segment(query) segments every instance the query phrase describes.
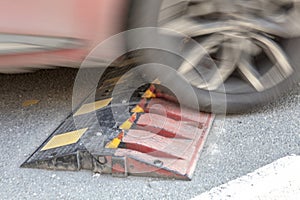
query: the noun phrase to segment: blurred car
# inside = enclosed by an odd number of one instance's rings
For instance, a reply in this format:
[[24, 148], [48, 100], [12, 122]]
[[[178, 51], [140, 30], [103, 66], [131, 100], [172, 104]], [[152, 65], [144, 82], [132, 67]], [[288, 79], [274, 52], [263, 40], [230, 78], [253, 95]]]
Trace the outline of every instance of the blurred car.
[[112, 35], [122, 31], [127, 19], [127, 9], [128, 5], [126, 0], [90, 0], [86, 1], [76, 0], [69, 0], [61, 1], [57, 0], [49, 1], [39, 1], [35, 0], [21, 1], [14, 1], [4, 0], [0, 2], [0, 39], [1, 43], [0, 50], [0, 72], [4, 73], [25, 72], [30, 71], [34, 68], [38, 68], [54, 66], [78, 67], [87, 54], [98, 44]]
[[[100, 43], [111, 36], [125, 30], [143, 27], [158, 27], [170, 29], [179, 32], [196, 41], [204, 48], [207, 54], [200, 53], [199, 49], [185, 49], [185, 53], [193, 62], [188, 62], [166, 52], [155, 54], [144, 53], [150, 61], [160, 62], [176, 69], [179, 75], [166, 81], [175, 86], [181, 94], [185, 95], [184, 104], [189, 105], [189, 94], [185, 94], [187, 84], [192, 87], [198, 98], [200, 109], [207, 111], [224, 112], [224, 106], [228, 113], [242, 112], [271, 101], [278, 98], [299, 81], [299, 67], [300, 59], [299, 52], [300, 43], [299, 1], [293, 0], [158, 0], [87, 0], [43, 1], [31, 0], [25, 1], [3, 0], [0, 3], [0, 38], [1, 42], [0, 51], [0, 72], [5, 73], [26, 72], [34, 68], [57, 66], [79, 67], [84, 58]], [[133, 38], [124, 38], [95, 58], [98, 63], [106, 64], [106, 58], [113, 54], [118, 55], [118, 51], [145, 39], [151, 42], [177, 44], [170, 35], [160, 37], [159, 33], [155, 36], [145, 33]], [[160, 77], [160, 72], [156, 69], [150, 69], [143, 72], [147, 77]], [[202, 63], [208, 55], [214, 67]], [[220, 94], [224, 94], [226, 98], [220, 98]], [[159, 56], [165, 56], [162, 62]]]

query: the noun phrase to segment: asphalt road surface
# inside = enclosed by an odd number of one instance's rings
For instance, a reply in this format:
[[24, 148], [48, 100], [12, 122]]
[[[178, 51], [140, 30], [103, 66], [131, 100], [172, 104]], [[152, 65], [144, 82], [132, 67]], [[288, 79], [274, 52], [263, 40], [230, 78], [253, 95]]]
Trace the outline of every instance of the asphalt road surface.
[[[94, 175], [90, 171], [70, 172], [63, 172], [32, 169], [24, 169], [18, 168], [26, 159], [49, 135], [60, 123], [71, 110], [72, 85], [76, 75], [76, 70], [70, 69], [57, 69], [55, 70], [45, 70], [30, 74], [12, 75], [0, 75], [0, 152], [0, 199], [189, 199], [220, 185], [244, 175], [283, 157], [295, 154], [300, 156], [300, 85], [284, 97], [273, 103], [251, 113], [243, 115], [227, 116], [223, 124], [222, 117], [218, 117], [206, 142], [204, 150], [201, 155], [192, 181], [181, 181], [146, 178], [130, 177], [125, 179], [112, 177], [108, 175]], [[24, 101], [33, 99], [40, 100], [38, 104], [27, 107], [21, 106]]]

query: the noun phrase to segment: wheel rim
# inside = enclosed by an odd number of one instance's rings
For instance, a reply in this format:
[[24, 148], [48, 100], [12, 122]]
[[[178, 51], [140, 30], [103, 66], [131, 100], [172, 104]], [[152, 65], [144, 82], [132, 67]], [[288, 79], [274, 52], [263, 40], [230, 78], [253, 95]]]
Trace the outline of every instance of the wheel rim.
[[256, 0], [252, 1], [246, 0], [192, 0], [188, 1], [176, 0], [163, 0], [159, 21], [160, 27], [171, 29], [183, 33], [199, 42], [203, 48], [207, 51], [214, 60], [217, 66], [217, 70], [204, 68], [201, 64], [205, 58], [205, 54], [199, 49], [190, 49], [189, 54], [191, 62], [183, 62], [178, 69], [178, 73], [185, 77], [188, 82], [197, 88], [212, 91], [218, 91], [220, 87], [224, 84], [227, 93], [235, 93], [262, 92], [275, 86], [283, 81], [292, 75], [294, 70], [284, 47], [285, 42], [300, 36], [300, 26], [297, 22], [300, 16], [299, 12], [300, 1], [296, 0]]

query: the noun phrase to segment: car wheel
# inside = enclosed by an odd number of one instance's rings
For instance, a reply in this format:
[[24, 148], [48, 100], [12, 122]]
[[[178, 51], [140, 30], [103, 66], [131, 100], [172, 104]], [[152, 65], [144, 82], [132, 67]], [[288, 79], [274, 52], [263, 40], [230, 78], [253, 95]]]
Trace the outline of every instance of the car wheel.
[[[144, 54], [148, 57], [147, 62], [158, 62], [172, 67], [177, 71], [177, 75], [172, 74], [173, 78], [160, 77], [162, 72], [156, 68], [148, 68], [143, 72], [147, 78], [159, 77], [175, 87], [186, 97], [183, 103], [189, 106], [189, 94], [185, 94], [187, 85], [191, 85], [198, 99], [201, 111], [212, 111], [216, 113], [240, 113], [265, 104], [278, 98], [291, 88], [299, 80], [300, 46], [300, 3], [292, 0], [271, 0], [267, 1], [257, 0], [253, 1], [241, 0], [234, 1], [202, 0], [192, 0], [188, 1], [178, 0], [165, 0], [159, 1], [137, 0], [133, 1], [129, 23], [130, 28], [150, 27], [154, 26], [173, 30], [181, 33], [198, 42], [207, 53], [201, 53], [196, 49], [189, 49], [187, 45], [184, 49], [189, 61], [166, 52], [150, 50]], [[175, 49], [179, 39], [171, 35], [163, 35], [159, 33], [155, 36], [150, 37], [146, 33], [133, 38], [128, 38], [131, 44], [145, 40], [150, 40], [150, 42], [167, 43]], [[208, 55], [211, 64], [206, 64]], [[227, 98], [220, 98], [223, 94]]]

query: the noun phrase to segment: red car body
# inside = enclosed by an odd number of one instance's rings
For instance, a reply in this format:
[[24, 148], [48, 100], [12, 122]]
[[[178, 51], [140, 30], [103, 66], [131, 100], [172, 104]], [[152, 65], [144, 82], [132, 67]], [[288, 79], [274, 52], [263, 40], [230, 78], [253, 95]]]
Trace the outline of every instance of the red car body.
[[[25, 72], [35, 67], [39, 68], [52, 66], [63, 66], [78, 67], [83, 60], [96, 46], [109, 37], [122, 31], [126, 22], [128, 0], [89, 0], [85, 1], [79, 0], [66, 0], [62, 1], [58, 0], [47, 1], [29, 0], [25, 1], [3, 0], [0, 3], [0, 72]], [[116, 41], [116, 45], [106, 52], [99, 56], [101, 60], [105, 60], [106, 54], [115, 53], [125, 44], [121, 41]]]

